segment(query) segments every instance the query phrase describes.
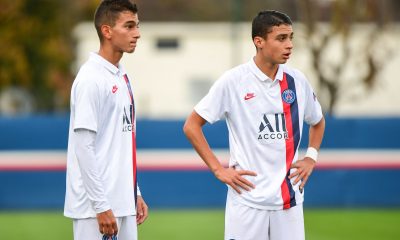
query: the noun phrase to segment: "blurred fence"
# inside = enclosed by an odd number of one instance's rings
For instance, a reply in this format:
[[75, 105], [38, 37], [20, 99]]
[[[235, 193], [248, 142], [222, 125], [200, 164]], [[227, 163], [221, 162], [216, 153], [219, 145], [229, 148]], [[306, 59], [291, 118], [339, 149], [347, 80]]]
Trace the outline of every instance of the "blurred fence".
[[[327, 117], [327, 126], [321, 154], [321, 159], [306, 188], [305, 207], [400, 207], [400, 190], [395, 182], [400, 177], [400, 118], [338, 118]], [[14, 118], [0, 118], [0, 180], [3, 184], [0, 188], [0, 209], [63, 208], [65, 188], [65, 164], [69, 119], [69, 115], [45, 116], [44, 115]], [[137, 134], [139, 153], [139, 179], [142, 192], [150, 206], [154, 208], [173, 207], [224, 207], [226, 187], [215, 179], [194, 152], [182, 132], [183, 120], [154, 120], [142, 119], [137, 122], [138, 130]], [[221, 122], [212, 126], [206, 125], [205, 131], [211, 146], [215, 148], [222, 161], [226, 163], [229, 157], [227, 150], [228, 145], [226, 124]], [[303, 137], [301, 149], [307, 145], [308, 139]]]

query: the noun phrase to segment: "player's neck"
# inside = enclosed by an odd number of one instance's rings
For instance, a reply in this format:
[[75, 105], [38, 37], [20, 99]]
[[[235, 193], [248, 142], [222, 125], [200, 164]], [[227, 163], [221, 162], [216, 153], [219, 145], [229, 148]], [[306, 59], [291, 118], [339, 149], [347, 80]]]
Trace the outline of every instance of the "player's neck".
[[103, 45], [100, 47], [99, 54], [99, 55], [117, 67], [118, 67], [119, 62], [123, 55], [123, 52], [117, 51], [116, 51], [111, 47], [107, 47], [107, 45]]
[[279, 64], [275, 64], [264, 60], [259, 57], [258, 58], [257, 55], [254, 57], [254, 61], [258, 68], [267, 76], [271, 79], [274, 80], [279, 67]]

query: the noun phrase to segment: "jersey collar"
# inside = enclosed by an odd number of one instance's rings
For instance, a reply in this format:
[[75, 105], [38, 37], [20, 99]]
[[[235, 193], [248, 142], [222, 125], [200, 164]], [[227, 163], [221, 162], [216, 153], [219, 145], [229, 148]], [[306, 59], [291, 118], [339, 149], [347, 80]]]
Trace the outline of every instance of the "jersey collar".
[[252, 59], [249, 62], [250, 68], [253, 73], [260, 81], [264, 81], [269, 80], [273, 82], [273, 81], [277, 80], [282, 81], [283, 79], [283, 65], [281, 64], [279, 65], [277, 73], [275, 77], [275, 79], [271, 79], [261, 71], [255, 63], [254, 60], [254, 58], [250, 58]]
[[90, 55], [90, 59], [100, 64], [114, 75], [121, 75], [125, 74], [125, 72], [121, 64], [118, 64], [118, 67], [117, 67], [102, 57], [97, 53], [93, 52], [91, 52]]

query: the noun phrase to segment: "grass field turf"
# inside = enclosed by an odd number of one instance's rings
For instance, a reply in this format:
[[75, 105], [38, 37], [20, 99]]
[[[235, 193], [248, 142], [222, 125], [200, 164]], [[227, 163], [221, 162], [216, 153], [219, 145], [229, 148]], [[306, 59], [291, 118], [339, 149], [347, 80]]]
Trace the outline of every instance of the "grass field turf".
[[[360, 209], [356, 210], [346, 209], [305, 209], [306, 240], [355, 240], [359, 239], [366, 240], [378, 239], [385, 240], [400, 239], [400, 209]], [[139, 240], [213, 240], [223, 239], [223, 228], [224, 214], [223, 210], [152, 210], [148, 219], [143, 225], [139, 227]], [[0, 211], [0, 231], [1, 239], [14, 240], [28, 239], [33, 240], [72, 240], [72, 221], [63, 217], [61, 212], [57, 211], [11, 212]]]

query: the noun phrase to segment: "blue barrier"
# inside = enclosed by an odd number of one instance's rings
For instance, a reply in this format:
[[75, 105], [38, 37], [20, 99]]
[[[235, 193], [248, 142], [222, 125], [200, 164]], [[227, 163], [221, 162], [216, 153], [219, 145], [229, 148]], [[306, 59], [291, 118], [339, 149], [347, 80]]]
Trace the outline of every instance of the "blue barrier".
[[[325, 117], [327, 122], [325, 136], [322, 148], [367, 149], [400, 149], [400, 118], [343, 118]], [[0, 118], [0, 150], [47, 150], [66, 149], [67, 145], [69, 121], [69, 114], [57, 115], [44, 116], [38, 115], [26, 117], [10, 118]], [[173, 149], [192, 148], [184, 135], [182, 131], [184, 120], [159, 120], [139, 119], [137, 122], [137, 146], [141, 149]], [[205, 133], [212, 147], [217, 148], [228, 148], [228, 134], [225, 122], [221, 121], [211, 125], [207, 124], [204, 129]], [[302, 145], [299, 147], [304, 148], [308, 142], [307, 134], [303, 134]], [[305, 125], [304, 132], [308, 132], [308, 127]]]
[[67, 148], [69, 120], [69, 115], [53, 115], [49, 116], [45, 115], [39, 115], [20, 117], [0, 118], [0, 150], [19, 150], [23, 149], [28, 150], [42, 150], [65, 149]]
[[0, 188], [0, 209], [44, 209], [59, 208], [63, 207], [65, 192], [65, 177], [66, 175], [64, 171], [0, 171], [0, 180], [3, 184]]
[[[364, 169], [316, 169], [310, 179], [305, 189], [305, 207], [400, 207], [400, 189], [397, 185], [397, 180], [400, 175], [400, 169], [382, 169], [378, 170]], [[224, 208], [226, 194], [226, 187], [221, 183], [208, 171], [140, 171], [139, 176], [139, 182], [143, 196], [151, 208]], [[6, 183], [0, 189], [0, 209], [41, 209], [62, 208], [64, 203], [65, 185], [65, 171], [59, 171], [47, 172], [43, 171], [29, 172], [31, 171], [0, 172], [0, 182]]]
[[397, 181], [400, 175], [400, 169], [316, 169], [313, 173], [308, 182], [305, 191], [305, 206], [312, 207], [400, 207], [400, 189], [398, 186]]
[[[337, 207], [400, 207], [400, 189], [397, 185], [397, 180], [400, 175], [400, 169], [361, 169], [316, 169], [307, 185], [305, 206], [310, 207], [332, 206]], [[142, 191], [147, 201], [151, 207], [188, 207], [224, 207], [226, 187], [215, 179], [209, 171], [152, 171], [148, 170], [139, 172], [139, 178]], [[0, 209], [62, 208], [65, 191], [65, 171], [0, 171], [0, 182], [4, 183], [0, 189]], [[323, 148], [330, 149], [400, 149], [400, 118], [340, 118], [326, 117], [327, 124]], [[14, 118], [0, 118], [0, 150], [65, 150], [67, 146], [69, 116], [67, 114], [52, 116], [34, 116]], [[155, 120], [141, 119], [137, 121], [138, 129], [138, 148], [145, 149], [186, 149], [191, 148], [182, 131], [184, 120]], [[228, 144], [227, 129], [224, 122], [219, 122], [211, 126], [207, 124], [205, 128], [205, 134], [208, 138], [211, 146], [215, 148], [227, 148]], [[308, 141], [305, 133], [301, 147], [305, 147]], [[309, 131], [307, 127], [303, 131]]]

